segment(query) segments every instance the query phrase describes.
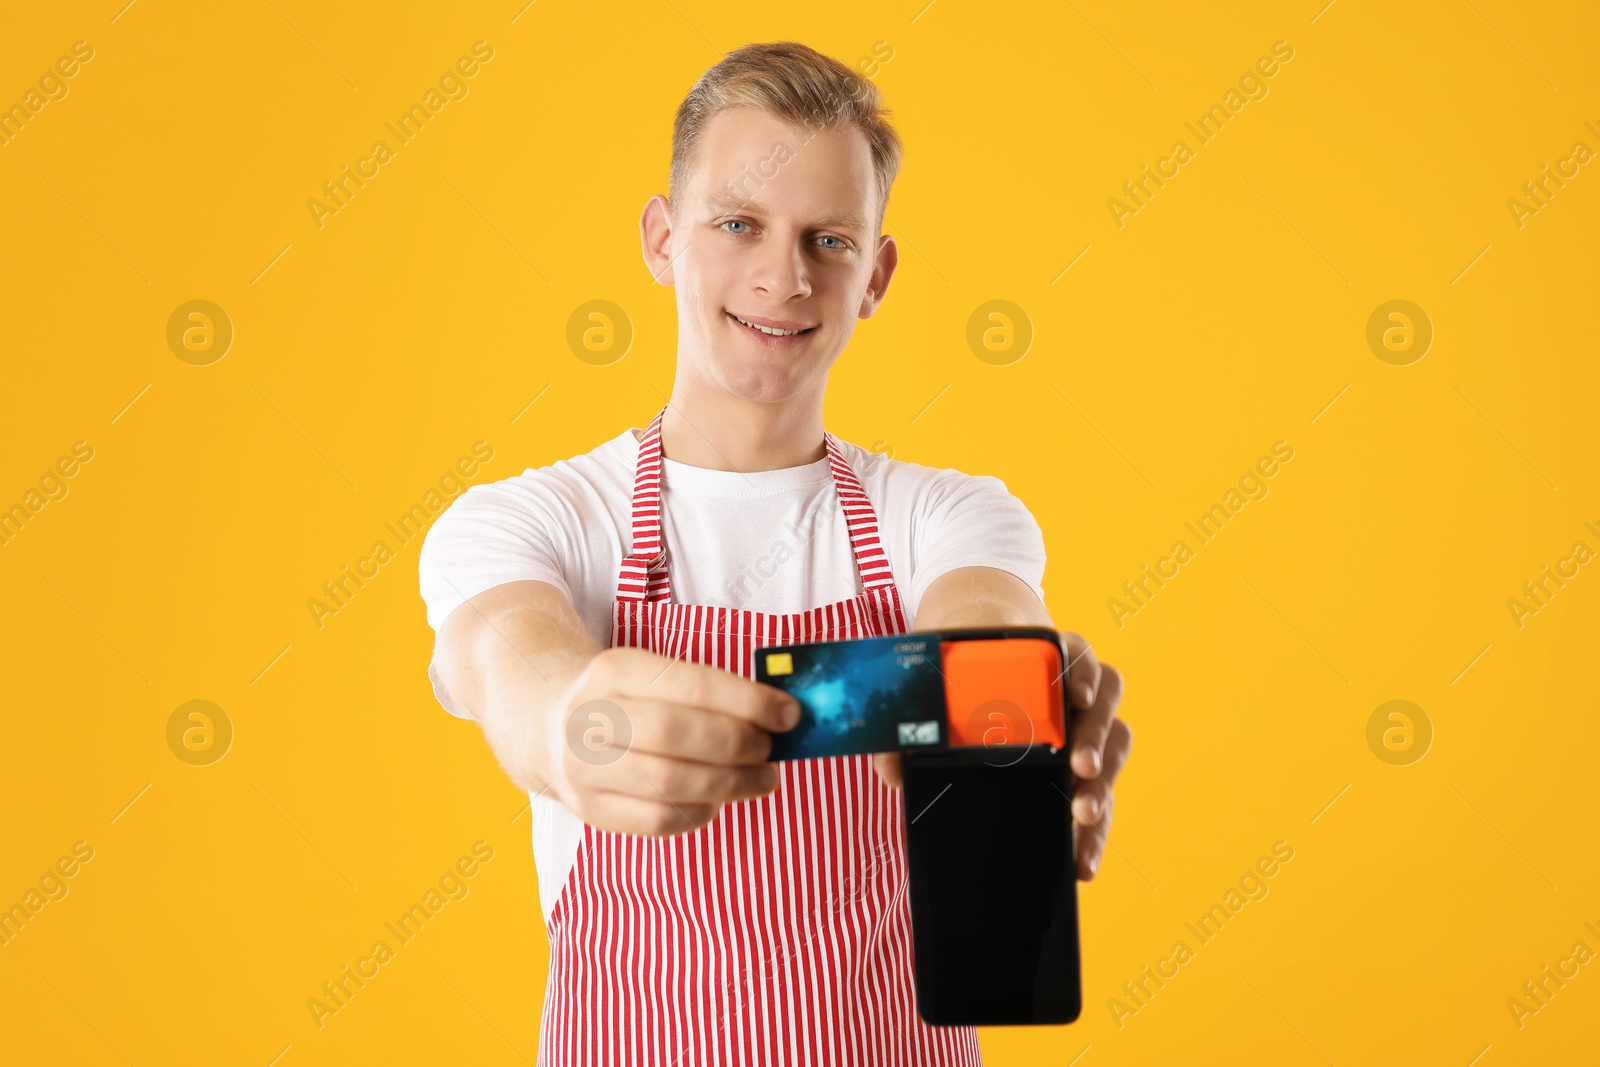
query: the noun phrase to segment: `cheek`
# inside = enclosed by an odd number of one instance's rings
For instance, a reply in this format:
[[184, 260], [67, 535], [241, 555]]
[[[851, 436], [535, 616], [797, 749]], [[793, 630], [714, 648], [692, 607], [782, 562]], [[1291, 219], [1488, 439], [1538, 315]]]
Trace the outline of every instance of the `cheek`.
[[867, 291], [867, 280], [853, 278], [837, 280], [837, 290], [823, 290], [815, 295], [823, 297], [822, 304], [826, 331], [836, 335], [841, 332], [850, 330], [862, 307]]
[[705, 316], [705, 307], [711, 301], [705, 290], [703, 274], [688, 268], [687, 255], [675, 264], [673, 277], [674, 297], [681, 323], [695, 323]]
[[714, 252], [692, 246], [674, 265], [675, 282], [689, 305], [704, 305], [709, 310], [711, 305], [720, 305], [726, 302], [727, 281], [730, 271], [727, 264]]

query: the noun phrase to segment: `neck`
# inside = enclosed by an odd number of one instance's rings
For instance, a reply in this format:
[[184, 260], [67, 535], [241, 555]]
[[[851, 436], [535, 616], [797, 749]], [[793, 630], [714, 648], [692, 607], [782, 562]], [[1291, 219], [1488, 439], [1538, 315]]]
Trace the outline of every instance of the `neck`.
[[748, 401], [702, 385], [678, 381], [662, 419], [661, 438], [663, 456], [694, 467], [747, 473], [801, 466], [820, 460], [828, 453], [824, 442], [820, 391], [813, 397], [802, 396], [783, 404]]

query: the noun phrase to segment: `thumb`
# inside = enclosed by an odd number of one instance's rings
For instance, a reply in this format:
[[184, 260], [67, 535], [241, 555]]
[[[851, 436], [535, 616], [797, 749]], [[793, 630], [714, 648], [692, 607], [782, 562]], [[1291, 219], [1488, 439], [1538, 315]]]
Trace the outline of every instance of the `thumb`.
[[900, 788], [902, 784], [901, 762], [898, 753], [876, 753], [873, 757], [874, 769], [885, 785], [891, 788]]

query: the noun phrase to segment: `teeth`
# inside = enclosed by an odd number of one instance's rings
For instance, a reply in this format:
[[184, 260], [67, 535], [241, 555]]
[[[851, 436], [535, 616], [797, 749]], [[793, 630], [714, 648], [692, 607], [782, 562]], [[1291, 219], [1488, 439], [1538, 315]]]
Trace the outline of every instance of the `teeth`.
[[800, 330], [784, 330], [771, 328], [748, 322], [736, 316], [732, 316], [742, 324], [773, 336], [785, 336], [796, 335], [805, 331]]

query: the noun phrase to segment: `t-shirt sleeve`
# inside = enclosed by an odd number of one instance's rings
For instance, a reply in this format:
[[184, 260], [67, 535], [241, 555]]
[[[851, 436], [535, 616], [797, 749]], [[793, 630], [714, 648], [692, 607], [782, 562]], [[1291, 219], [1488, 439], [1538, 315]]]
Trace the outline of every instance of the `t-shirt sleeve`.
[[[547, 506], [541, 504], [536, 488], [516, 479], [474, 486], [461, 495], [428, 529], [419, 557], [419, 585], [429, 626], [437, 633], [449, 616], [473, 596], [499, 585], [522, 580], [543, 580], [572, 596], [558, 547], [562, 540]], [[438, 701], [451, 714], [464, 718], [471, 717], [454, 702], [430, 661], [428, 674]]]
[[936, 578], [951, 570], [968, 566], [992, 567], [1016, 575], [1043, 599], [1042, 580], [1047, 556], [1041, 528], [1028, 508], [997, 477], [972, 475], [953, 470], [941, 470], [932, 482], [915, 537], [915, 560], [909, 594], [912, 605], [920, 605], [923, 593]]

